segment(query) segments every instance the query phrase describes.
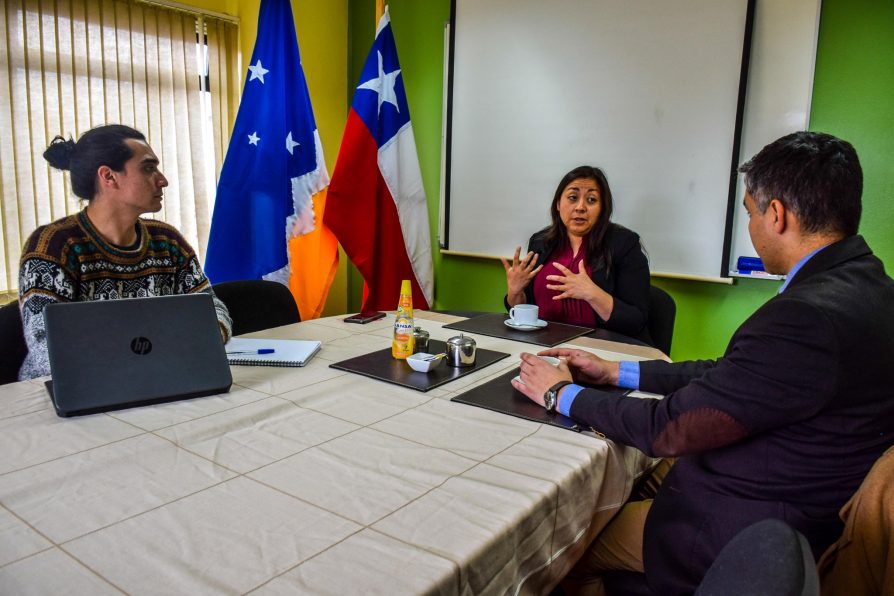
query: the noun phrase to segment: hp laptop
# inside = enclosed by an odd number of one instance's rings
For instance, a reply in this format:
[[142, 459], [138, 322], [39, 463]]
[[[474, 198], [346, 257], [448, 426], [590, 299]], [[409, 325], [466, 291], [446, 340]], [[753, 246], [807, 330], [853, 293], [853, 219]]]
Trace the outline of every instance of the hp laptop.
[[228, 392], [232, 379], [211, 296], [205, 292], [187, 295], [51, 304], [45, 308], [47, 343], [52, 379], [47, 383], [57, 414], [67, 417]]

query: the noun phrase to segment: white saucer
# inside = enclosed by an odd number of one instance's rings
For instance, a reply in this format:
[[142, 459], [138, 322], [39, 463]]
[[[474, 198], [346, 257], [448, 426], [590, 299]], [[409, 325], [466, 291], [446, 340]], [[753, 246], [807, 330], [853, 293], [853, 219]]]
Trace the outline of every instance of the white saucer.
[[505, 319], [504, 324], [510, 328], [523, 331], [527, 331], [544, 328], [549, 324], [545, 320], [539, 319], [533, 324], [520, 324], [516, 323], [511, 319]]

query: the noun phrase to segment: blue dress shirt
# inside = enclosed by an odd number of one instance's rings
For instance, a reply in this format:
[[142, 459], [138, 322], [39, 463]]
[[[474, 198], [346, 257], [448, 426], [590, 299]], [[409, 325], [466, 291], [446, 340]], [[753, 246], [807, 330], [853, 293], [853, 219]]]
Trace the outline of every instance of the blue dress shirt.
[[[635, 390], [639, 388], [640, 374], [639, 362], [634, 361], [620, 361], [619, 370], [618, 387]], [[561, 394], [557, 409], [561, 413], [566, 416], [570, 416], [570, 410], [574, 400], [584, 387], [576, 384], [572, 384], [565, 387]], [[794, 276], [811, 258], [828, 245], [825, 245], [811, 252], [797, 262], [788, 273], [785, 281], [779, 289], [780, 294], [785, 290]]]

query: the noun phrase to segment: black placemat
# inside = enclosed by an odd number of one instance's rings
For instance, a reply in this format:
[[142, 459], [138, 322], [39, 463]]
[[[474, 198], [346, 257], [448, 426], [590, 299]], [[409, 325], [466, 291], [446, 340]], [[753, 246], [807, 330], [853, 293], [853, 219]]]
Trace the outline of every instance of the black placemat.
[[[484, 408], [533, 421], [551, 425], [579, 432], [588, 428], [557, 412], [550, 412], [515, 389], [510, 383], [511, 379], [518, 375], [521, 369], [517, 368], [469, 390], [455, 397], [451, 401]], [[628, 394], [628, 390], [615, 387], [599, 387], [600, 390], [621, 395]]]
[[523, 331], [511, 328], [505, 325], [504, 321], [508, 319], [508, 314], [502, 313], [488, 313], [442, 326], [445, 328], [502, 338], [548, 347], [552, 347], [593, 331], [591, 328], [551, 322], [544, 328], [527, 331]]
[[598, 328], [589, 331], [585, 336], [596, 339], [618, 343], [637, 346], [655, 347], [641, 340], [627, 336], [617, 332], [607, 330], [607, 329]]
[[[452, 367], [443, 362], [427, 373], [414, 371], [405, 361], [394, 359], [391, 354], [391, 348], [387, 348], [331, 364], [331, 368], [339, 369], [425, 392], [458, 378], [477, 371], [509, 356], [507, 353], [479, 348], [476, 351], [476, 363], [470, 367]], [[430, 340], [428, 351], [433, 354], [446, 352], [446, 342], [438, 340]]]

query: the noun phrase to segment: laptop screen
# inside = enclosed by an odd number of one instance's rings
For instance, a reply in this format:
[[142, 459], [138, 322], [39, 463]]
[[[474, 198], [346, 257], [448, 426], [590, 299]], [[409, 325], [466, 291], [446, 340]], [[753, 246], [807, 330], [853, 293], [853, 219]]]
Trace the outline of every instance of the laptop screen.
[[61, 416], [79, 415], [227, 392], [233, 383], [211, 295], [201, 292], [195, 294], [145, 298], [50, 304], [45, 310], [48, 352], [52, 378], [51, 393], [57, 413]]

